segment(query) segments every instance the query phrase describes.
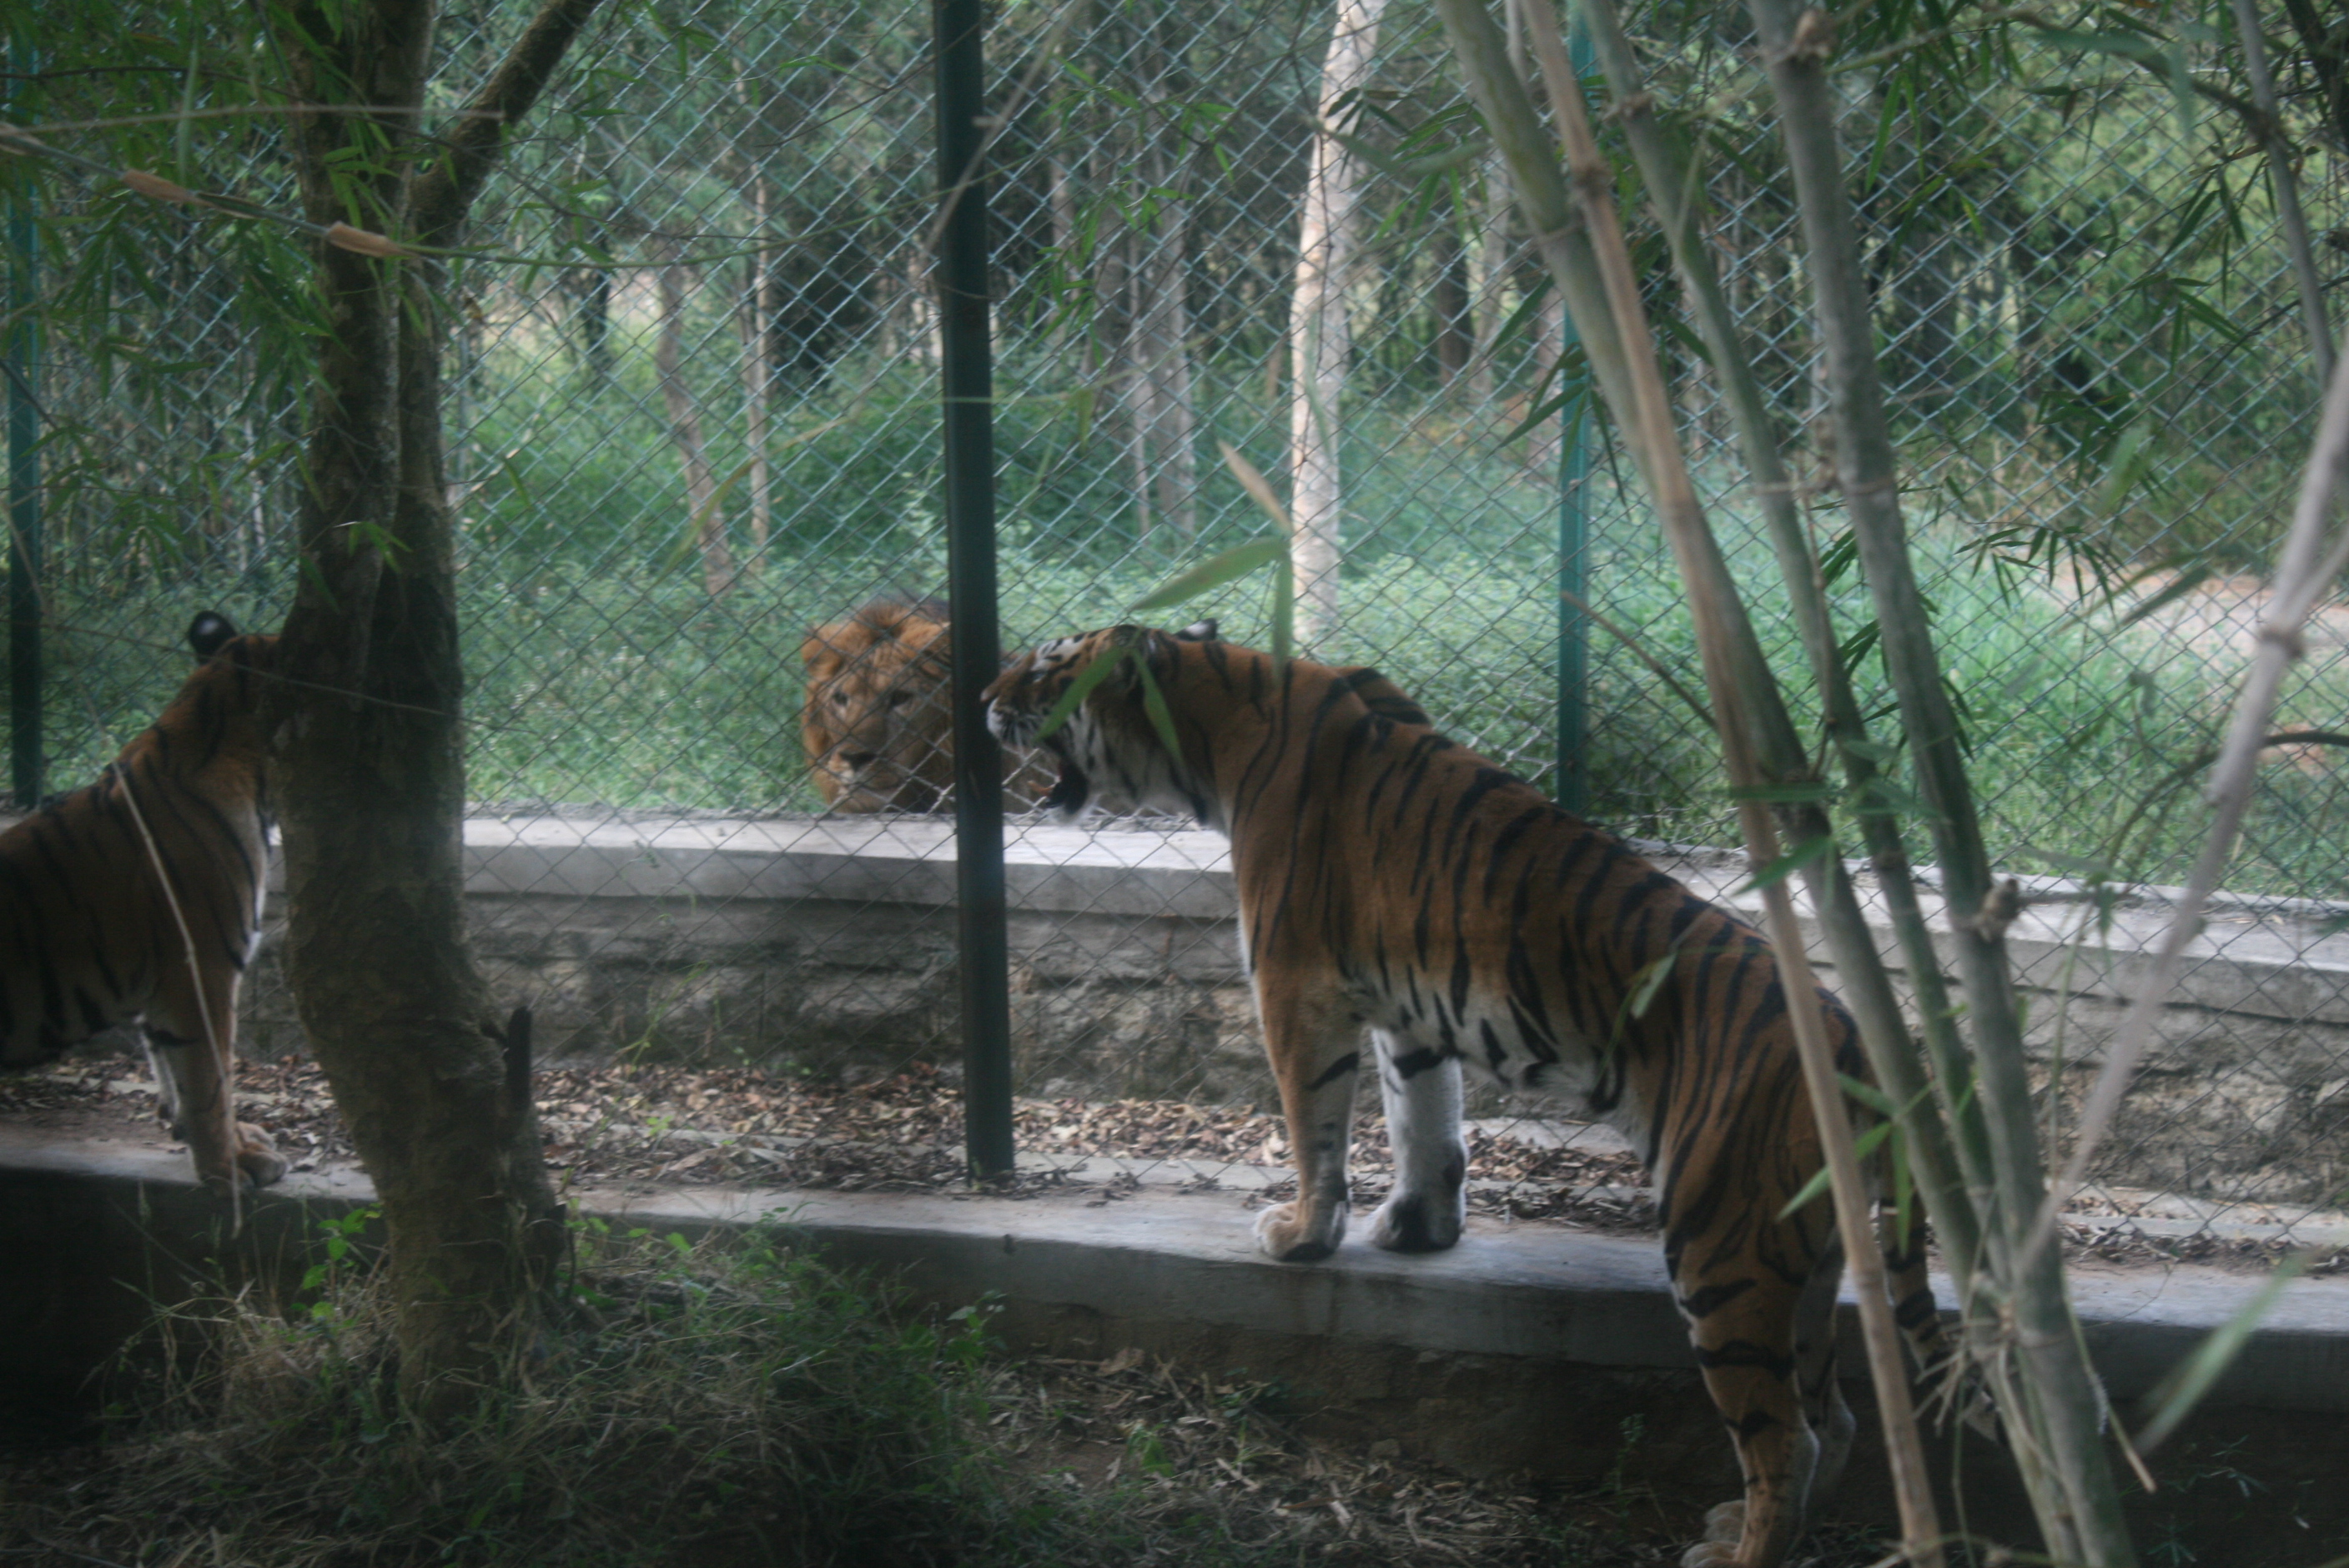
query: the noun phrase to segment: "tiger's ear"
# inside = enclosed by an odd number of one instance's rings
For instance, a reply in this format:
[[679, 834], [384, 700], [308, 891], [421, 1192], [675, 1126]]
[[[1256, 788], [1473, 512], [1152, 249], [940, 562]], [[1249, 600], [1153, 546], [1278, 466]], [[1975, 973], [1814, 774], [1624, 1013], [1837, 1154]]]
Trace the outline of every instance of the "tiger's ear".
[[187, 639], [198, 661], [209, 659], [222, 646], [238, 635], [237, 630], [226, 617], [215, 612], [207, 610], [199, 614], [189, 626]]
[[1218, 622], [1212, 618], [1206, 618], [1195, 623], [1177, 631], [1174, 634], [1177, 640], [1194, 642], [1211, 642], [1219, 640]]

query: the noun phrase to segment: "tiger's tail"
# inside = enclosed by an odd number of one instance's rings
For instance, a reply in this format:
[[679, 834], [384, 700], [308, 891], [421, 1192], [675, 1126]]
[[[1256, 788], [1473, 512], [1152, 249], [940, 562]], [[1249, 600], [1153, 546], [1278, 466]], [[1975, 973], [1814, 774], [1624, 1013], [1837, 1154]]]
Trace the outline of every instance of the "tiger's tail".
[[1927, 1408], [1957, 1409], [1969, 1426], [1993, 1441], [1999, 1437], [1996, 1408], [1978, 1373], [1966, 1363], [1960, 1347], [1948, 1332], [1931, 1288], [1927, 1262], [1928, 1231], [1920, 1216], [1911, 1213], [1904, 1229], [1899, 1208], [1889, 1202], [1878, 1206], [1878, 1243], [1897, 1325], [1909, 1342], [1927, 1391]]

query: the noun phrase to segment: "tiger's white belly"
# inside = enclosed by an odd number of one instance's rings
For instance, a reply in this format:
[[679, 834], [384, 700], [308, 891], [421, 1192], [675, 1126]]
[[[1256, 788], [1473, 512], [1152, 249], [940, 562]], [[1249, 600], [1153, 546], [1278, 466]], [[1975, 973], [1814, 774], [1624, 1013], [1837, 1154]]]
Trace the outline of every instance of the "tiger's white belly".
[[1460, 1061], [1475, 1078], [1513, 1092], [1538, 1096], [1574, 1114], [1609, 1126], [1642, 1148], [1648, 1127], [1647, 1110], [1626, 1075], [1609, 1068], [1606, 1042], [1591, 1041], [1568, 1029], [1559, 1037], [1532, 1041], [1504, 998], [1471, 991], [1464, 1007], [1455, 1013], [1447, 998], [1421, 995], [1378, 998], [1366, 1013], [1372, 1026], [1389, 1034], [1400, 1046], [1395, 1057], [1408, 1063], [1419, 1051]]

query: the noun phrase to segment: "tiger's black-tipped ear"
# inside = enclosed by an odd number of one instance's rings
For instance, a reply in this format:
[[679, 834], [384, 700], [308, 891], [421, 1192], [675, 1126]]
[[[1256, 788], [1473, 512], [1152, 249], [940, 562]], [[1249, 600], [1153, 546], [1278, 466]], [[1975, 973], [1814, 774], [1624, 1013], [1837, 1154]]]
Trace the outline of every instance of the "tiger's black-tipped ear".
[[199, 661], [208, 659], [228, 642], [239, 634], [232, 623], [223, 615], [209, 610], [199, 614], [191, 624], [187, 635], [191, 646]]
[[1195, 642], [1211, 642], [1219, 640], [1218, 622], [1212, 618], [1206, 618], [1195, 623], [1177, 631], [1174, 634], [1178, 640]]

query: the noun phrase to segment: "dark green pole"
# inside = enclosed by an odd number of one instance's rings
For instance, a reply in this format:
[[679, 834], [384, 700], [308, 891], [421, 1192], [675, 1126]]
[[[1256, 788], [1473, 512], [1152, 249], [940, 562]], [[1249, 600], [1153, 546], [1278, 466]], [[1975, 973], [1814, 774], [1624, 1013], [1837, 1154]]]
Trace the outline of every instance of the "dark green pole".
[[988, 1178], [1014, 1168], [1000, 752], [985, 726], [980, 696], [1000, 665], [994, 516], [982, 0], [933, 0], [942, 211], [935, 275], [940, 313], [957, 851], [958, 960], [966, 1071], [967, 1150], [973, 1177]]
[[[20, 165], [19, 193], [9, 199], [5, 238], [9, 253], [9, 309], [14, 324], [6, 343], [6, 416], [9, 469], [8, 602], [11, 787], [16, 804], [28, 810], [43, 796], [42, 709], [41, 531], [38, 457], [38, 407], [37, 237], [33, 220], [31, 180]], [[21, 38], [12, 38], [8, 52], [15, 89], [8, 96], [10, 119], [22, 120], [32, 92], [33, 54]]]
[[[1581, 817], [1588, 812], [1589, 781], [1587, 738], [1588, 696], [1588, 618], [1580, 605], [1588, 602], [1588, 482], [1590, 471], [1588, 441], [1594, 424], [1588, 417], [1589, 379], [1587, 366], [1568, 379], [1562, 371], [1561, 388], [1567, 399], [1561, 413], [1561, 432], [1557, 685], [1557, 777], [1555, 796], [1559, 805]], [[1577, 74], [1588, 75], [1593, 47], [1578, 19], [1571, 26], [1568, 44], [1570, 60]], [[1562, 311], [1561, 356], [1572, 355], [1580, 344], [1570, 315]]]

